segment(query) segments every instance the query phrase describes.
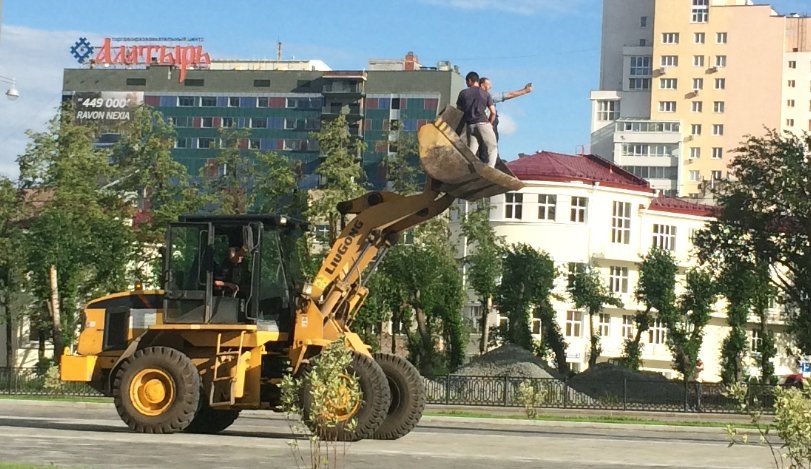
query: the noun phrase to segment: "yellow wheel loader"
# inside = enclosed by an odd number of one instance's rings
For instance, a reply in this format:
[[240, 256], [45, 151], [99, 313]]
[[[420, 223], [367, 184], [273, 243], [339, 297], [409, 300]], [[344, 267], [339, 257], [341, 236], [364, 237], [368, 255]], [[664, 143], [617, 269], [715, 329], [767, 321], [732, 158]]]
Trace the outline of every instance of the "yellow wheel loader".
[[[112, 398], [119, 415], [132, 431], [147, 433], [197, 432], [218, 433], [233, 423], [242, 409], [279, 409], [279, 384], [285, 373], [302, 374], [328, 344], [342, 338], [354, 355], [348, 371], [358, 376], [363, 402], [341, 418], [342, 423], [354, 420], [355, 425], [337, 426], [339, 440], [396, 439], [408, 434], [419, 422], [425, 405], [423, 381], [417, 370], [405, 358], [373, 352], [349, 327], [368, 293], [364, 283], [400, 232], [441, 214], [457, 198], [474, 200], [519, 189], [523, 186], [501, 162], [493, 169], [482, 163], [459, 137], [460, 111], [448, 106], [433, 123], [423, 126], [418, 133], [421, 163], [428, 177], [424, 190], [414, 196], [376, 191], [338, 205], [340, 213], [351, 216], [311, 282], [304, 278], [296, 254], [297, 239], [305, 234], [307, 224], [281, 216], [265, 215], [214, 216], [186, 216], [168, 227], [164, 254], [164, 284], [162, 290], [136, 290], [104, 296], [87, 303], [77, 346], [61, 357], [61, 380], [87, 383]], [[221, 264], [235, 248], [244, 255], [237, 280], [227, 289], [217, 277]], [[302, 396], [303, 414], [307, 415], [309, 396]]]

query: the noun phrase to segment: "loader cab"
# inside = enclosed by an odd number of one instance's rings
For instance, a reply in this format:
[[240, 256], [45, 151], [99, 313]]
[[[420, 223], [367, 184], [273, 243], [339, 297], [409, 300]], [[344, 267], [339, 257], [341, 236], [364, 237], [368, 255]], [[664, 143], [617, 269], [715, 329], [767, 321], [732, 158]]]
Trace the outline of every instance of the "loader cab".
[[[262, 330], [288, 331], [292, 323], [296, 290], [304, 282], [296, 247], [307, 226], [303, 223], [279, 216], [261, 215], [237, 216], [186, 216], [168, 228], [164, 270], [165, 274], [164, 323], [229, 324], [255, 324]], [[240, 253], [239, 259], [234, 258], [234, 252]]]

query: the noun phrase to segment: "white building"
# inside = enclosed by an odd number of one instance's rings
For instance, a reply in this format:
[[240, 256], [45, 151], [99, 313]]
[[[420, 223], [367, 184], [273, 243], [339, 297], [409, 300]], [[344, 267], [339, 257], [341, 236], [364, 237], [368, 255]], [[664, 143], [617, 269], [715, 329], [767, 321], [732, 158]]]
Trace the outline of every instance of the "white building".
[[[602, 353], [597, 362], [604, 362], [621, 356], [624, 338], [635, 335], [634, 314], [645, 308], [634, 300], [634, 292], [638, 279], [638, 265], [653, 245], [672, 251], [682, 272], [693, 263], [691, 238], [693, 233], [711, 219], [712, 207], [660, 195], [644, 180], [595, 155], [576, 156], [541, 152], [533, 155], [522, 155], [507, 165], [526, 185], [522, 190], [491, 198], [490, 222], [498, 236], [503, 236], [508, 244], [525, 243], [549, 253], [562, 273], [556, 285], [556, 292], [566, 300], [554, 302], [558, 322], [567, 343], [567, 359], [573, 371], [582, 371], [587, 367], [589, 346], [588, 314], [573, 307], [566, 292], [566, 274], [573, 263], [593, 263], [601, 273], [604, 281], [622, 300], [624, 308], [606, 307], [594, 322], [601, 336]], [[705, 365], [701, 378], [707, 381], [720, 380], [720, 348], [728, 330], [723, 302], [719, 302], [707, 328], [700, 356]], [[655, 323], [643, 336], [642, 368], [675, 377], [664, 326]], [[475, 324], [481, 310], [476, 295], [471, 290], [466, 315]], [[775, 308], [773, 316], [779, 351], [784, 350], [782, 331], [784, 327]], [[791, 373], [793, 364], [783, 356], [775, 361], [777, 375]], [[758, 339], [758, 321], [752, 316], [749, 335], [753, 345]], [[534, 319], [531, 327], [534, 334], [540, 333], [539, 319]], [[497, 313], [492, 313], [489, 324], [497, 326], [500, 320]], [[452, 214], [452, 228], [458, 229], [458, 216]], [[464, 239], [459, 239], [460, 256], [464, 255]], [[460, 201], [459, 209], [473, 208]]]

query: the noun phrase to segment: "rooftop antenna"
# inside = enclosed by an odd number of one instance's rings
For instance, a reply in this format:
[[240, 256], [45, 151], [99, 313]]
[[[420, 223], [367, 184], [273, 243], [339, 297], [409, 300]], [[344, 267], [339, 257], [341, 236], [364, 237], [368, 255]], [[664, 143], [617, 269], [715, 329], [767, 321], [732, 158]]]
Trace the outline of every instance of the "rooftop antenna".
[[277, 40], [277, 61], [281, 61], [282, 59], [282, 42]]

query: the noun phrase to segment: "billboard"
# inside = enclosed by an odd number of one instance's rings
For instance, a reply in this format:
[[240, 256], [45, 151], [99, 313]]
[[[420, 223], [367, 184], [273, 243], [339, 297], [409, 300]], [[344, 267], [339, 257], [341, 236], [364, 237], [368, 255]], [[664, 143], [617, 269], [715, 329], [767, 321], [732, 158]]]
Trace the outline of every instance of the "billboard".
[[113, 125], [129, 121], [133, 118], [136, 108], [143, 104], [144, 92], [76, 92], [73, 97], [73, 101], [75, 112], [75, 118], [78, 123], [94, 122]]

